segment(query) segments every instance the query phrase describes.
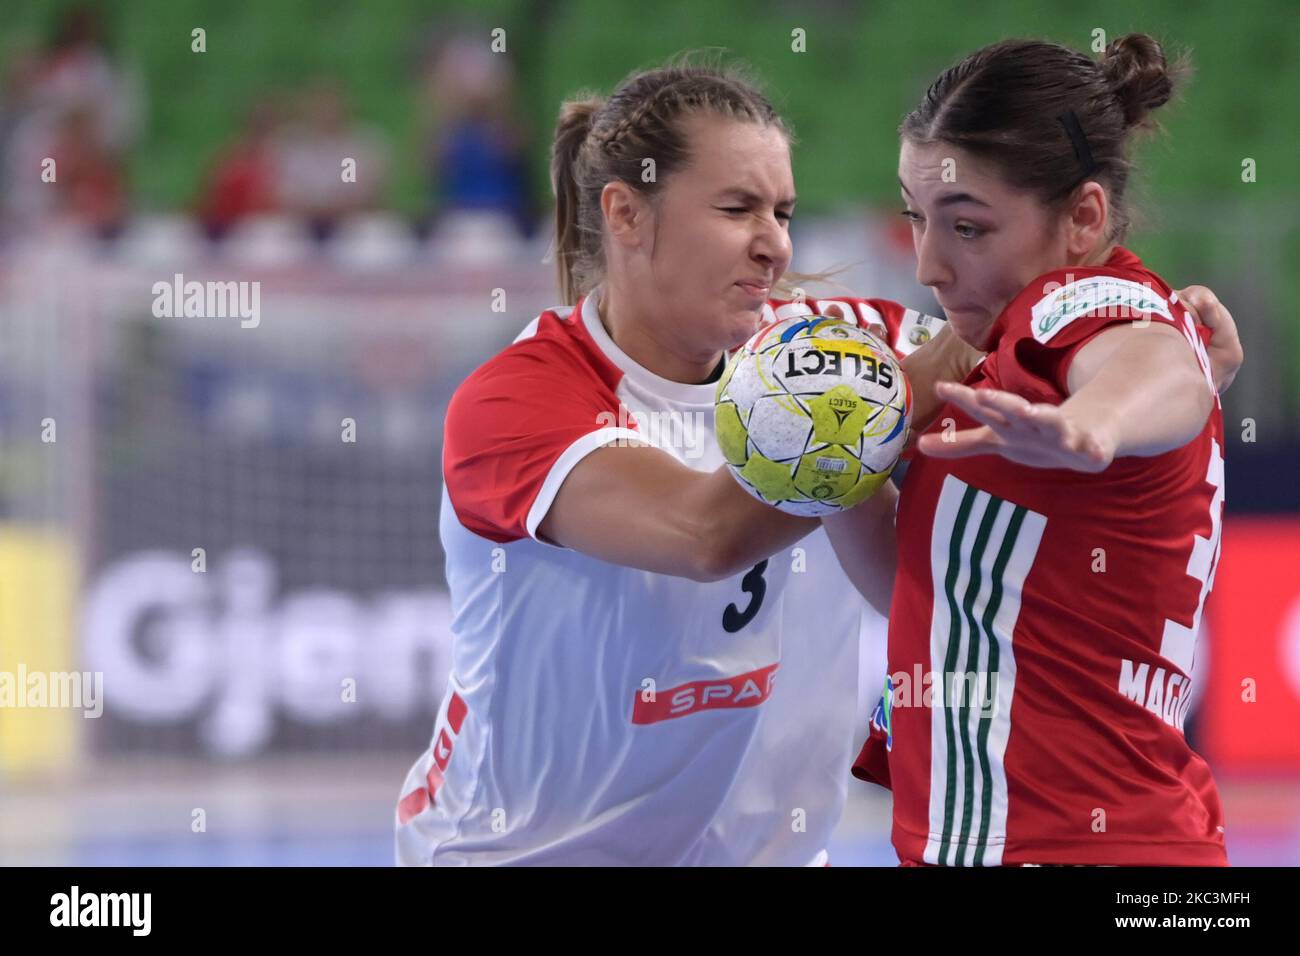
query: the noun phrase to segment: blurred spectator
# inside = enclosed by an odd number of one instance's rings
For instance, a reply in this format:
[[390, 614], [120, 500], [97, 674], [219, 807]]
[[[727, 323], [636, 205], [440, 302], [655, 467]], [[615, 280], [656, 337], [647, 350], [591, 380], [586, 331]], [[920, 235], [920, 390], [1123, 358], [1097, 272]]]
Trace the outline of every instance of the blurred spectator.
[[[50, 217], [81, 222], [101, 233], [113, 231], [125, 215], [123, 165], [126, 152], [140, 130], [144, 102], [138, 77], [117, 64], [108, 49], [102, 18], [92, 6], [72, 6], [61, 16], [45, 49], [18, 55], [5, 78], [3, 147], [4, 207], [18, 226], [28, 226]], [[54, 182], [42, 181], [43, 163], [48, 157], [56, 160]]]
[[205, 182], [198, 204], [198, 214], [209, 237], [219, 239], [238, 221], [248, 216], [277, 209], [278, 158], [274, 140], [282, 124], [279, 106], [270, 100], [261, 100], [249, 110], [242, 130], [217, 158]]
[[56, 220], [82, 225], [98, 236], [113, 236], [119, 231], [126, 217], [124, 174], [120, 157], [99, 140], [97, 118], [88, 105], [68, 109], [64, 112], [50, 151], [58, 172], [57, 189], [51, 184], [47, 186], [55, 200], [53, 211]]
[[5, 213], [11, 218], [25, 221], [32, 217], [51, 196], [40, 188], [41, 161], [49, 154], [48, 144], [52, 141], [54, 116], [34, 109], [35, 90], [40, 68], [40, 53], [35, 50], [18, 50], [7, 65], [0, 94], [0, 156], [4, 160], [0, 172], [0, 199]]
[[529, 196], [526, 159], [530, 137], [516, 116], [514, 74], [508, 57], [491, 51], [486, 32], [457, 34], [432, 56], [428, 75], [436, 124], [431, 151], [431, 170], [439, 212], [486, 211], [507, 215], [525, 236], [532, 233], [533, 211]]
[[[277, 195], [283, 209], [306, 217], [318, 239], [331, 236], [341, 220], [351, 213], [375, 208], [381, 198], [387, 175], [389, 151], [385, 138], [378, 131], [359, 125], [352, 119], [347, 99], [341, 88], [332, 81], [320, 81], [304, 92], [300, 112], [302, 123], [288, 129], [277, 148]], [[355, 161], [355, 181], [348, 175], [344, 165], [346, 158]]]
[[128, 148], [140, 130], [143, 104], [138, 77], [117, 65], [108, 49], [103, 21], [96, 9], [90, 6], [75, 6], [68, 9], [56, 29], [39, 69], [35, 92], [38, 103], [58, 109], [85, 107], [93, 118], [93, 128], [100, 145], [120, 155]]

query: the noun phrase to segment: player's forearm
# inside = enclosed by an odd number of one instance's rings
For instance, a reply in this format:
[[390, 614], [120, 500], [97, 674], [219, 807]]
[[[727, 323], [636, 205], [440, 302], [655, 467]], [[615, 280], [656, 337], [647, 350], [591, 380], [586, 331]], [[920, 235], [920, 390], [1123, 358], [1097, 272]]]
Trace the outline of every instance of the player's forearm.
[[911, 422], [914, 433], [918, 433], [928, 426], [943, 404], [935, 394], [935, 384], [941, 381], [962, 381], [974, 367], [982, 353], [966, 344], [946, 325], [935, 337], [902, 360], [902, 366], [912, 390], [912, 415]]
[[842, 567], [852, 583], [873, 608], [883, 616], [888, 616], [897, 566], [895, 515], [898, 493], [893, 483], [887, 481], [870, 499], [847, 511], [823, 517], [822, 522]]
[[697, 578], [705, 580], [719, 580], [745, 570], [798, 541], [819, 526], [817, 519], [794, 516], [758, 501], [741, 488], [724, 465], [710, 474], [702, 475], [698, 486], [685, 503], [686, 516], [696, 530]]
[[1150, 457], [1178, 448], [1195, 438], [1203, 428], [1215, 401], [1202, 372], [1189, 359], [1186, 344], [1171, 337], [1162, 337], [1155, 341], [1130, 340], [1115, 350], [1096, 374], [1061, 406], [1062, 412], [1076, 425], [1114, 444], [1114, 457], [1131, 456]]
[[817, 528], [817, 520], [790, 516], [750, 497], [724, 467], [711, 472], [695, 472], [659, 449], [647, 447], [605, 447], [592, 452], [571, 470], [537, 529], [539, 538], [610, 563], [704, 582], [720, 580], [746, 570]]

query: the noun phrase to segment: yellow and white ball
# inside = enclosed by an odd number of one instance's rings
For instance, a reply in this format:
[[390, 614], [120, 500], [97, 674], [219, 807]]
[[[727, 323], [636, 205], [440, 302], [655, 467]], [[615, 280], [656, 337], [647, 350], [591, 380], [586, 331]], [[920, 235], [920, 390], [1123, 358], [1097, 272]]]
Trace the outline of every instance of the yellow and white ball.
[[757, 498], [784, 511], [801, 516], [819, 516], [845, 510], [870, 496], [887, 480], [907, 440], [911, 407], [910, 391], [900, 365], [890, 349], [868, 330], [829, 317], [801, 316], [765, 326], [734, 354], [718, 385], [715, 409], [716, 437], [731, 470], [743, 487]]

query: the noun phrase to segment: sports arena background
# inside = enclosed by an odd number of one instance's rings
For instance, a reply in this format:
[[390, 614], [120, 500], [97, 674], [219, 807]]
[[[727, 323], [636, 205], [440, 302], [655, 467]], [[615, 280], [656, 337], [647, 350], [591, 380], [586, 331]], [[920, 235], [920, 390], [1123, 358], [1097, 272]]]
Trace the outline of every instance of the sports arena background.
[[[405, 769], [427, 743], [448, 660], [448, 616], [437, 531], [441, 419], [455, 385], [558, 297], [547, 248], [547, 136], [561, 99], [687, 49], [722, 47], [754, 66], [797, 133], [796, 269], [843, 267], [843, 286], [933, 312], [938, 306], [913, 280], [909, 233], [897, 217], [896, 123], [942, 66], [1003, 36], [1039, 35], [1082, 48], [1135, 29], [1191, 51], [1196, 75], [1179, 105], [1161, 113], [1166, 132], [1140, 149], [1140, 218], [1129, 245], [1175, 282], [1209, 284], [1235, 313], [1248, 360], [1226, 400], [1228, 520], [1197, 666], [1198, 701], [1188, 733], [1214, 766], [1226, 804], [1229, 854], [1235, 864], [1300, 864], [1300, 318], [1300, 7], [1288, 0], [1243, 5], [1109, 2], [923, 3], [559, 0], [477, 2], [266, 0], [94, 4], [9, 0], [0, 41], [0, 671], [103, 672], [103, 716], [86, 720], [80, 710], [0, 707], [0, 862], [48, 864], [389, 864], [393, 808]], [[830, 854], [835, 864], [890, 864], [887, 794], [856, 782]], [[225, 318], [169, 314], [170, 288], [187, 281], [260, 283], [257, 300], [231, 301]], [[863, 633], [863, 725], [884, 671], [879, 621]], [[354, 160], [354, 182], [340, 176], [340, 156]]]

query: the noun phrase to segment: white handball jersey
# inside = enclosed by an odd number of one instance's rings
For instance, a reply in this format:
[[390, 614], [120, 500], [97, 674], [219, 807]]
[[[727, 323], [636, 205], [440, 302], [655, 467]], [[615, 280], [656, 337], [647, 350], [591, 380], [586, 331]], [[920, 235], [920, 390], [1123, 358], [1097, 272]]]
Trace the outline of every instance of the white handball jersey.
[[[474, 372], [453, 396], [446, 418], [441, 534], [453, 612], [453, 662], [430, 747], [408, 773], [397, 809], [396, 853], [399, 864], [802, 865], [823, 863], [827, 841], [841, 814], [854, 753], [861, 599], [843, 573], [822, 529], [731, 579], [707, 583], [615, 565], [537, 540], [537, 529], [569, 471], [592, 450], [624, 439], [654, 444], [695, 470], [710, 471], [724, 464], [712, 430], [715, 385], [670, 382], [637, 365], [613, 343], [598, 317], [594, 295], [569, 308], [545, 311], [512, 345]], [[928, 338], [940, 321], [880, 300], [840, 299], [765, 305], [763, 320], [819, 313], [830, 300], [845, 303], [903, 354]]]

